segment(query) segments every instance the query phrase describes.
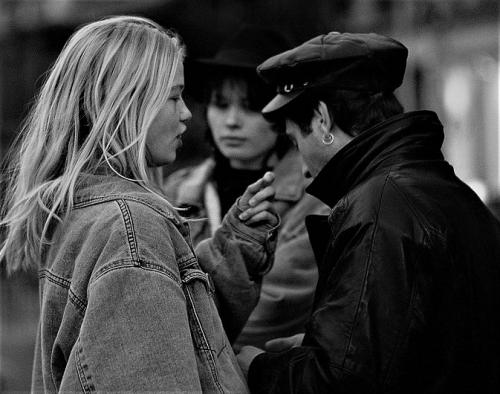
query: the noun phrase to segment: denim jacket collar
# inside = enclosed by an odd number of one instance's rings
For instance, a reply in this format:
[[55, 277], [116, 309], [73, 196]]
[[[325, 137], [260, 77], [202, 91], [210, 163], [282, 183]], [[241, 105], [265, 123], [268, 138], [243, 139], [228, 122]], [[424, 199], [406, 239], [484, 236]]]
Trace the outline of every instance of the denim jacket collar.
[[177, 226], [181, 227], [184, 221], [176, 211], [168, 208], [159, 191], [157, 195], [153, 194], [138, 182], [114, 175], [106, 174], [98, 174], [82, 173], [77, 180], [76, 192], [73, 201], [75, 208], [118, 198], [133, 200], [147, 204], [161, 214], [169, 218]]

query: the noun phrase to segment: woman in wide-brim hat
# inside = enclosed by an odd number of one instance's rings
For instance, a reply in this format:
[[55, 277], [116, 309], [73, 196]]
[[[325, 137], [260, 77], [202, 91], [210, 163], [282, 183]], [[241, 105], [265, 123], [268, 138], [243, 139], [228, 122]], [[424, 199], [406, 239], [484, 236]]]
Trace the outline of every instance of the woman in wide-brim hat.
[[213, 155], [198, 165], [183, 169], [171, 175], [166, 182], [165, 191], [178, 206], [188, 206], [191, 217], [204, 220], [194, 220], [192, 227], [192, 237], [195, 244], [210, 236], [234, 201], [246, 187], [268, 170], [275, 171], [275, 206], [282, 218], [273, 268], [264, 278], [259, 302], [234, 345], [236, 349], [243, 345], [264, 346], [267, 341], [274, 338], [294, 335], [303, 331], [311, 306], [317, 278], [317, 269], [303, 220], [307, 214], [326, 212], [327, 207], [304, 193], [306, 182], [300, 157], [285, 135], [277, 131], [278, 125], [272, 125], [264, 119], [260, 111], [275, 93], [273, 89], [262, 82], [256, 74], [256, 66], [270, 56], [288, 49], [287, 41], [280, 33], [268, 28], [245, 25], [217, 51], [214, 57], [197, 60], [191, 69], [197, 72], [197, 78], [206, 81], [204, 92], [209, 139], [213, 147]]

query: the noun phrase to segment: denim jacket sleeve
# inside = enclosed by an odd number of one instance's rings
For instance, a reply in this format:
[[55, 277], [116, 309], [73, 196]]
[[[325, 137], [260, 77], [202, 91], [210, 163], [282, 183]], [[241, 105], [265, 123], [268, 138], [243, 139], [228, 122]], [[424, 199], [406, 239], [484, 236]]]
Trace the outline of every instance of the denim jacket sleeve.
[[196, 251], [200, 265], [204, 271], [209, 274], [215, 285], [218, 309], [229, 340], [233, 342], [240, 332], [259, 299], [262, 276], [270, 270], [272, 266], [276, 244], [276, 234], [278, 226], [272, 226], [265, 224], [249, 227], [238, 219], [241, 210], [236, 202], [226, 215], [219, 229], [215, 232], [214, 236], [203, 241], [197, 246]]

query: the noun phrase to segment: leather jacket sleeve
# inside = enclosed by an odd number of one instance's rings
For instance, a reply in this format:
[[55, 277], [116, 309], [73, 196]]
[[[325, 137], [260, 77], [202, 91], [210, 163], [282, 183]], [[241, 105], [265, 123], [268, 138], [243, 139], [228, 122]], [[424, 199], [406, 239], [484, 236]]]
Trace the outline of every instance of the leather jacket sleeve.
[[316, 229], [333, 235], [324, 249], [326, 257], [320, 265], [318, 288], [312, 317], [307, 326], [302, 346], [279, 353], [262, 353], [254, 359], [249, 368], [249, 385], [252, 393], [366, 393], [383, 391], [382, 385], [394, 378], [391, 374], [393, 365], [404, 361], [402, 354], [411, 354], [411, 340], [421, 332], [423, 316], [417, 284], [423, 280], [417, 273], [416, 262], [432, 259], [420, 229], [411, 229], [419, 234], [408, 237], [401, 229], [403, 225], [393, 211], [375, 220], [349, 220], [335, 229], [328, 228]]

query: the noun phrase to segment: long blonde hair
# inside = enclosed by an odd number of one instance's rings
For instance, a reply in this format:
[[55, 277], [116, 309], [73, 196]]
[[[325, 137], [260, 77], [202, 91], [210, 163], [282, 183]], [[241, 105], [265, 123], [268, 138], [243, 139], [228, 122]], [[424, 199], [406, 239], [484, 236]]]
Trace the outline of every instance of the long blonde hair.
[[184, 49], [179, 36], [148, 19], [134, 16], [117, 16], [90, 23], [77, 30], [68, 41], [50, 71], [22, 128], [17, 147], [10, 163], [10, 179], [2, 209], [0, 260], [7, 261], [7, 271], [12, 272], [21, 268], [37, 267], [40, 263], [44, 246], [51, 243], [47, 232], [54, 221], [62, 221], [71, 209], [77, 178], [82, 172], [94, 173], [104, 167], [123, 177], [133, 180], [150, 190], [156, 187], [154, 171], [147, 167], [146, 133], [154, 118], [167, 101], [178, 64], [183, 61]]

